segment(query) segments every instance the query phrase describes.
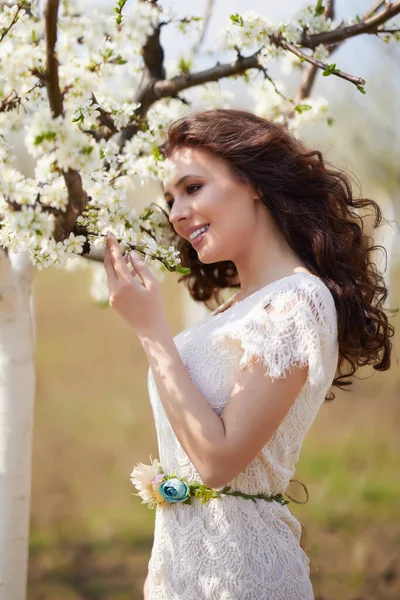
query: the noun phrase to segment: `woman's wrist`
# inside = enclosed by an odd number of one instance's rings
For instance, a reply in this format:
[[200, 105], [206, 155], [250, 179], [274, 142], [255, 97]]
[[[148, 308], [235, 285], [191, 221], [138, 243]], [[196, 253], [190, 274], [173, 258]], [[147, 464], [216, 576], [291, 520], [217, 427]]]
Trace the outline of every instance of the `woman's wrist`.
[[153, 324], [150, 328], [148, 327], [142, 331], [135, 331], [143, 348], [147, 352], [153, 347], [155, 343], [159, 344], [168, 341], [172, 340], [172, 334], [167, 321], [165, 320], [161, 320], [158, 322]]

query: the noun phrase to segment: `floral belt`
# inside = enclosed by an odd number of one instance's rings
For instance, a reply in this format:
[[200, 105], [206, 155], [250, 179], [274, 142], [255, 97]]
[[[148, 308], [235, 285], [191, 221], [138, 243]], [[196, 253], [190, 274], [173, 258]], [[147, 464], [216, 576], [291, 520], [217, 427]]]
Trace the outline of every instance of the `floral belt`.
[[297, 482], [301, 484], [305, 490], [306, 494], [306, 500], [302, 502], [296, 500], [287, 494], [280, 493], [271, 495], [261, 494], [248, 494], [238, 491], [232, 491], [230, 486], [226, 486], [220, 490], [216, 490], [206, 486], [199, 482], [193, 482], [189, 483], [184, 477], [177, 477], [176, 473], [165, 474], [163, 469], [157, 459], [152, 459], [150, 454], [151, 465], [146, 465], [139, 463], [135, 466], [130, 477], [133, 484], [139, 492], [135, 495], [142, 497], [142, 504], [148, 504], [149, 509], [168, 503], [180, 503], [191, 504], [191, 497], [200, 498], [202, 503], [206, 503], [213, 498], [219, 498], [223, 495], [237, 496], [252, 500], [255, 503], [257, 498], [271, 502], [276, 501], [282, 505], [286, 505], [290, 502], [283, 497], [285, 495], [297, 504], [305, 504], [309, 498], [308, 490], [304, 484], [298, 480], [289, 480], [292, 482]]

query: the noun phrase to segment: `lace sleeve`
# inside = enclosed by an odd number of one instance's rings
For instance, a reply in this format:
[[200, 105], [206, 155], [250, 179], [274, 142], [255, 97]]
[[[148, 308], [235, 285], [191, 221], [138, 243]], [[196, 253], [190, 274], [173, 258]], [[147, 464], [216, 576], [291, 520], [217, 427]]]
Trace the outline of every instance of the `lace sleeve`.
[[328, 289], [319, 284], [307, 281], [307, 284], [292, 284], [279, 290], [273, 295], [266, 295], [246, 314], [232, 324], [227, 323], [215, 332], [214, 342], [225, 346], [231, 344], [239, 346], [240, 352], [239, 368], [243, 371], [252, 361], [262, 361], [266, 368], [266, 372], [272, 379], [283, 378], [294, 366], [308, 366], [308, 380], [311, 385], [323, 384], [326, 380], [324, 365], [329, 344], [333, 342], [337, 333], [335, 317], [335, 307], [333, 298]]

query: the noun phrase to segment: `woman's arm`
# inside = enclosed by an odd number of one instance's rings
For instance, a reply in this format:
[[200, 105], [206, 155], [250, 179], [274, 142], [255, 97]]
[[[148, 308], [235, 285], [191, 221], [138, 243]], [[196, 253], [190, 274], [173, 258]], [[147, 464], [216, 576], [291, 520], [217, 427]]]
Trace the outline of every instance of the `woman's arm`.
[[139, 338], [146, 354], [151, 367], [161, 402], [171, 425], [180, 443], [197, 469], [205, 484], [211, 487], [221, 487], [230, 481], [247, 467], [250, 462], [257, 456], [285, 417], [304, 384], [307, 374], [307, 367], [294, 368], [286, 378], [273, 381], [266, 376], [263, 365], [254, 364], [239, 375], [221, 416], [217, 414], [193, 384], [179, 354], [167, 325], [152, 334]]
[[306, 379], [307, 367], [295, 368], [284, 378], [274, 381], [265, 375], [265, 370], [262, 364], [253, 365], [241, 373], [237, 380], [221, 416], [217, 414], [194, 385], [176, 347], [165, 316], [163, 303], [158, 283], [146, 264], [134, 253], [131, 258], [134, 271], [142, 279], [143, 284], [132, 277], [115, 238], [110, 238], [105, 255], [105, 264], [110, 292], [110, 305], [117, 310], [136, 332], [149, 361], [161, 401], [170, 423], [181, 445], [195, 466], [205, 484], [211, 487], [221, 487], [241, 472], [260, 452], [284, 418], [298, 395]]
[[214, 477], [214, 462], [219, 448], [223, 445], [225, 437], [224, 423], [194, 385], [176, 347], [166, 322], [163, 327], [146, 336], [140, 336], [139, 339], [147, 356], [157, 388], [159, 396], [170, 423], [180, 443], [197, 469], [204, 483], [209, 485]]

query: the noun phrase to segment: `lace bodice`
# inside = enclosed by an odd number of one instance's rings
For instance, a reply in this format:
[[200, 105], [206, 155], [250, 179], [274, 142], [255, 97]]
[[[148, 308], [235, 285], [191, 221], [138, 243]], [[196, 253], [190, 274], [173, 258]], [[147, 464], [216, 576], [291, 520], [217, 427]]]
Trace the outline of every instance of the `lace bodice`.
[[[221, 312], [216, 311], [174, 338], [175, 344], [195, 386], [217, 413], [221, 413], [228, 399], [238, 372], [254, 361], [261, 361], [265, 366], [265, 374], [273, 379], [283, 377], [296, 365], [308, 365], [307, 379], [286, 417], [257, 457], [229, 484], [232, 488], [248, 493], [283, 493], [294, 474], [302, 444], [333, 381], [338, 361], [337, 316], [333, 298], [329, 290], [320, 279], [307, 273], [296, 273], [270, 284]], [[149, 564], [151, 600], [205, 599], [212, 600], [262, 599], [287, 600], [313, 598], [308, 572], [308, 559], [299, 546], [301, 526], [286, 506], [259, 500], [255, 503], [238, 497], [223, 497], [202, 505], [198, 499], [191, 505], [175, 504], [157, 508], [154, 546]], [[156, 426], [160, 461], [166, 472], [174, 471], [190, 480], [202, 479], [176, 437], [164, 412], [150, 368], [148, 378], [149, 393]], [[272, 595], [282, 577], [288, 582], [280, 584], [278, 595]]]

